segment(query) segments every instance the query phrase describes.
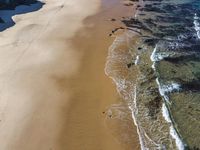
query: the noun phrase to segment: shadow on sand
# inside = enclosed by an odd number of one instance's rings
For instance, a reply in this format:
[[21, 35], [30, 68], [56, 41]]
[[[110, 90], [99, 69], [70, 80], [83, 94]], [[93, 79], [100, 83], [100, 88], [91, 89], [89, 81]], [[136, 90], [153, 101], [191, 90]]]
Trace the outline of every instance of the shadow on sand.
[[4, 31], [5, 30], [10, 27], [14, 26], [15, 24], [15, 23], [12, 18], [13, 16], [17, 15], [31, 12], [36, 11], [42, 8], [44, 4], [44, 3], [41, 2], [36, 0], [32, 0], [29, 2], [25, 1], [27, 2], [23, 4], [22, 3], [14, 5], [16, 6], [10, 5], [9, 7], [9, 5], [4, 7], [0, 7], [0, 32]]

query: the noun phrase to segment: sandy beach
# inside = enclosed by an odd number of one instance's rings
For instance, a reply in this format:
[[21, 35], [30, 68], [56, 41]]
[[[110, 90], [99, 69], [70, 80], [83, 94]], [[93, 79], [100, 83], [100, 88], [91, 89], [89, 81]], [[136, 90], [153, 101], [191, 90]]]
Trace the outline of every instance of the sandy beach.
[[[115, 87], [111, 80], [106, 76], [104, 71], [108, 48], [111, 44], [113, 40], [109, 35], [113, 28], [119, 27], [119, 23], [109, 21], [113, 17], [117, 19], [132, 13], [132, 8], [127, 9], [119, 0], [112, 0], [108, 2], [97, 0], [90, 1], [86, 0], [45, 0], [43, 8], [35, 12], [19, 15], [13, 17], [16, 25], [0, 33], [0, 119], [0, 149], [3, 150], [124, 150], [139, 149], [139, 144], [136, 130], [132, 122], [128, 122], [131, 124], [129, 130], [123, 128], [115, 121], [108, 124], [105, 118], [107, 109], [113, 104], [121, 102]], [[123, 141], [120, 133], [126, 130], [129, 142]], [[126, 10], [128, 11], [122, 14]]]

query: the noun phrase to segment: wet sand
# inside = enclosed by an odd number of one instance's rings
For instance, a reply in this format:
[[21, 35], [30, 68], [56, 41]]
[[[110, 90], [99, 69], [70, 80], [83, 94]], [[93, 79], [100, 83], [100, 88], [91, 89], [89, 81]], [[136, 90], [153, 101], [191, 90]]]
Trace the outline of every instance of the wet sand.
[[13, 17], [17, 25], [1, 33], [0, 34], [1, 46], [0, 55], [0, 81], [1, 85], [0, 90], [1, 95], [0, 98], [0, 149], [5, 150], [108, 150], [121, 150], [138, 149], [138, 139], [133, 125], [131, 124], [131, 136], [131, 143], [121, 142], [121, 132], [125, 130], [115, 121], [108, 124], [106, 120], [106, 111], [112, 104], [121, 102], [115, 87], [111, 80], [105, 75], [104, 70], [108, 48], [114, 39], [107, 35], [115, 27], [119, 27], [118, 23], [107, 21], [114, 16], [119, 18], [126, 14], [118, 13], [125, 8], [119, 9], [123, 5], [111, 0], [109, 5], [104, 1], [86, 1], [88, 0], [59, 1], [47, 0], [43, 8], [39, 11]]
[[[130, 120], [129, 121], [117, 119], [112, 119], [116, 116], [108, 115], [108, 111], [112, 105], [125, 105], [116, 90], [116, 86], [108, 76], [106, 76], [104, 70], [109, 47], [112, 43], [116, 35], [124, 31], [125, 30], [120, 30], [110, 37], [110, 34], [112, 30], [119, 27], [123, 27], [122, 23], [120, 23], [121, 17], [133, 16], [133, 7], [127, 7], [123, 5], [123, 1], [117, 0], [108, 1], [104, 0], [102, 2], [101, 8], [97, 14], [87, 18], [84, 22], [86, 26], [77, 33], [75, 37], [71, 39], [75, 50], [82, 52], [81, 66], [78, 74], [74, 75], [69, 81], [69, 85], [73, 90], [72, 92], [74, 93], [72, 97], [71, 106], [66, 113], [69, 116], [66, 122], [66, 128], [63, 130], [66, 134], [65, 138], [60, 138], [68, 140], [61, 142], [65, 143], [66, 149], [79, 149], [82, 144], [82, 148], [87, 150], [91, 149], [100, 150], [135, 150], [139, 149], [139, 144], [136, 130], [131, 117], [131, 114], [127, 114], [126, 119]], [[112, 21], [113, 18], [117, 21]], [[73, 140], [78, 138], [78, 141]]]

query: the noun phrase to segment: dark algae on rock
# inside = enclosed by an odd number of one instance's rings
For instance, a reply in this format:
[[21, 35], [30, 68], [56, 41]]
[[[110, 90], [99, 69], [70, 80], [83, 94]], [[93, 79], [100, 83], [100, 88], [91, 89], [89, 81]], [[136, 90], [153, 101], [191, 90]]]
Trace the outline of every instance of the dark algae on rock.
[[[127, 49], [133, 59], [139, 58], [139, 63], [126, 63], [128, 69], [131, 70], [129, 74], [138, 72], [137, 79], [131, 80], [126, 77], [124, 83], [126, 86], [126, 92], [131, 92], [135, 94], [132, 98], [128, 93], [125, 97], [129, 97], [129, 101], [132, 105], [131, 106], [140, 137], [141, 145], [142, 149], [150, 149], [154, 150], [161, 149], [172, 150], [176, 149], [183, 150], [196, 150], [200, 149], [200, 0], [144, 0], [135, 2], [137, 6], [137, 12], [135, 16], [130, 18], [123, 18], [122, 21], [128, 30], [129, 40], [134, 44], [129, 44]], [[134, 35], [130, 39], [130, 34]]]

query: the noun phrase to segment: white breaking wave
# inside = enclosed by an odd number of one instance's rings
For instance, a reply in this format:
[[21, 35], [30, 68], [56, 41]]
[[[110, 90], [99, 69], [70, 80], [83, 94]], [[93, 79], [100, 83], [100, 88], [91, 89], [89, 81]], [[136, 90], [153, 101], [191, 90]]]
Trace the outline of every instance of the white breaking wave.
[[181, 139], [180, 140], [179, 136], [176, 131], [174, 127], [173, 126], [172, 124], [170, 127], [170, 132], [171, 136], [175, 139], [176, 145], [179, 150], [184, 150], [185, 148], [184, 149], [185, 146]]
[[152, 68], [155, 72], [156, 67], [155, 69], [155, 62], [153, 62], [152, 67]]
[[[106, 75], [112, 79], [116, 85], [118, 93], [120, 94], [122, 92], [126, 92], [127, 85], [126, 84], [126, 80], [119, 77], [114, 77], [110, 74], [109, 65], [112, 61], [109, 59], [113, 59], [113, 54], [115, 54], [115, 50], [118, 45], [119, 44], [124, 42], [124, 38], [120, 36], [117, 36], [112, 44], [109, 48], [109, 50], [106, 64], [105, 69], [105, 71]], [[132, 118], [137, 129], [137, 131], [139, 139], [141, 150], [148, 150], [150, 149], [146, 147], [145, 141], [142, 133], [141, 132], [143, 131], [138, 123], [139, 123], [136, 117], [137, 113], [138, 113], [137, 102], [137, 89], [136, 85], [135, 85], [131, 94], [131, 97], [133, 101], [129, 105], [129, 109], [130, 109], [132, 114]], [[139, 62], [139, 55], [137, 55], [134, 63], [136, 66]], [[128, 100], [130, 95], [127, 92], [128, 96], [128, 97], [125, 95], [123, 95], [123, 98], [126, 100]]]
[[136, 65], [140, 64], [139, 63], [139, 57], [138, 54], [134, 63]]
[[[152, 141], [145, 132], [141, 126], [140, 122], [137, 118], [138, 109], [137, 106], [137, 86], [136, 88], [137, 82], [133, 87], [131, 97], [133, 101], [133, 104], [132, 101], [129, 105], [129, 109], [130, 109], [132, 113], [132, 117], [137, 129], [137, 132], [139, 137], [140, 145], [142, 150], [149, 150], [146, 140], [148, 137], [148, 139], [151, 143]], [[112, 74], [109, 69], [109, 63], [112, 63], [113, 60], [109, 60], [114, 58], [112, 57], [115, 53], [114, 51], [118, 45], [122, 42], [125, 42], [124, 38], [120, 37], [116, 37], [116, 38], [113, 43], [110, 47], [108, 56], [106, 64], [105, 73], [111, 78], [112, 78], [115, 83], [117, 87], [118, 92], [121, 93], [127, 92], [126, 89], [127, 89], [126, 80], [121, 78], [118, 76], [113, 77]], [[172, 121], [171, 121], [169, 112], [164, 102], [162, 109], [162, 113], [165, 120], [170, 124], [169, 129], [171, 135], [174, 140], [175, 138], [176, 145], [178, 150], [184, 150], [184, 145], [173, 126]], [[176, 83], [170, 83], [166, 85], [160, 85], [158, 79], [156, 80], [159, 86], [159, 91], [161, 95], [161, 96], [165, 97], [165, 100], [169, 100], [168, 95], [171, 92], [176, 91], [180, 89], [180, 85]], [[155, 63], [152, 67], [155, 69], [155, 65], [156, 61], [159, 61], [166, 57], [167, 57], [167, 55], [163, 53], [157, 53], [157, 45], [154, 49], [154, 51], [151, 56], [151, 60]], [[136, 66], [139, 62], [140, 57], [138, 56], [137, 55], [134, 63], [135, 63]], [[130, 98], [130, 93], [126, 93], [124, 99]], [[161, 149], [163, 145], [158, 145], [155, 143], [153, 143]]]
[[151, 61], [153, 62], [157, 62], [162, 60], [167, 57], [169, 57], [169, 54], [163, 52], [161, 53], [162, 52], [158, 53], [157, 50], [157, 45], [156, 45], [150, 57]]
[[[170, 114], [165, 103], [163, 103], [162, 108], [162, 114], [165, 120], [169, 123], [170, 123], [170, 134], [175, 141], [177, 146], [178, 150], [184, 150], [184, 144], [181, 139], [180, 139], [178, 134], [173, 126], [172, 121], [170, 117]], [[161, 85], [158, 79], [157, 77], [156, 82], [158, 86], [160, 95], [164, 98], [167, 103], [170, 103], [168, 94], [174, 91], [179, 91], [181, 86], [180, 84], [176, 83], [172, 83], [164, 85]], [[150, 57], [151, 61], [153, 62], [152, 67], [155, 71], [155, 64], [156, 62], [161, 60], [168, 56], [168, 55], [160, 53], [157, 53], [157, 45], [156, 45]], [[200, 27], [198, 33], [200, 37]]]
[[174, 91], [179, 91], [181, 88], [180, 89], [181, 85], [177, 83], [173, 83], [164, 85], [161, 85], [157, 77], [156, 81], [159, 87], [159, 92], [161, 96], [163, 96], [165, 100], [169, 103], [169, 99], [168, 94]]
[[167, 122], [171, 124], [170, 129], [170, 135], [171, 135], [174, 140], [175, 138], [176, 145], [179, 150], [184, 150], [184, 146], [185, 148], [184, 144], [179, 137], [179, 136], [176, 131], [172, 124], [172, 123], [169, 112], [165, 104], [166, 103], [163, 103], [162, 110], [163, 117], [164, 117]]
[[200, 19], [197, 15], [195, 12], [194, 20], [193, 24], [194, 22], [194, 27], [197, 33], [198, 40], [199, 38], [200, 40], [200, 26], [199, 19]]
[[141, 148], [141, 150], [147, 150], [149, 149], [144, 146], [144, 141], [141, 134], [140, 129], [140, 127], [139, 127], [136, 119], [135, 112], [137, 113], [137, 88], [135, 85], [134, 92], [134, 101], [133, 99], [134, 105], [132, 104], [133, 105], [129, 106], [129, 110], [130, 109], [132, 113], [132, 117], [135, 125], [137, 129], [138, 137], [139, 135], [139, 140]]
[[159, 57], [157, 57], [156, 53], [157, 49], [157, 45], [156, 45], [150, 57], [150, 58], [152, 62], [159, 61]]
[[[176, 143], [176, 147], [177, 145], [178, 150], [184, 150], [184, 144], [180, 138], [178, 134], [173, 126], [170, 116], [170, 114], [165, 103], [163, 103], [162, 109], [162, 113], [165, 120], [169, 123], [170, 123], [170, 134], [175, 141]], [[179, 91], [180, 89], [180, 84], [174, 83], [169, 84], [165, 85], [161, 85], [157, 77], [156, 81], [159, 87], [159, 91], [160, 95], [164, 97], [165, 101], [169, 103], [169, 99], [168, 94], [171, 92], [175, 91]]]
[[162, 108], [162, 112], [163, 116], [168, 123], [171, 123], [171, 120], [170, 115], [166, 106], [165, 103], [163, 103]]
[[136, 85], [134, 87], [134, 94], [133, 103], [129, 105], [129, 109], [130, 109], [132, 113], [132, 117], [135, 125], [136, 125], [137, 131], [139, 138], [141, 149], [142, 150], [150, 150], [149, 148], [144, 145], [146, 145], [145, 141], [145, 137], [151, 142], [155, 145], [159, 147], [159, 148], [162, 147], [160, 144], [156, 144], [146, 133], [141, 126], [138, 125], [138, 122], [136, 118], [136, 114], [138, 113], [137, 102], [137, 82]]
[[161, 94], [163, 95], [174, 91], [179, 91], [181, 86], [180, 84], [176, 83], [170, 83], [172, 84], [162, 85], [162, 87], [159, 83], [160, 87], [160, 89], [159, 89]]

